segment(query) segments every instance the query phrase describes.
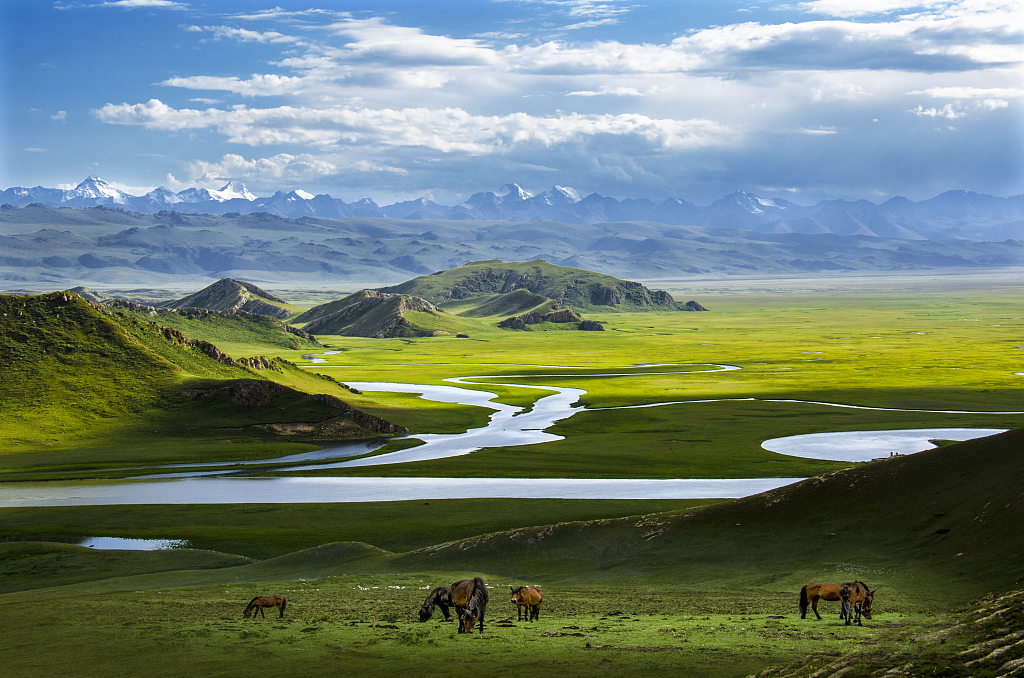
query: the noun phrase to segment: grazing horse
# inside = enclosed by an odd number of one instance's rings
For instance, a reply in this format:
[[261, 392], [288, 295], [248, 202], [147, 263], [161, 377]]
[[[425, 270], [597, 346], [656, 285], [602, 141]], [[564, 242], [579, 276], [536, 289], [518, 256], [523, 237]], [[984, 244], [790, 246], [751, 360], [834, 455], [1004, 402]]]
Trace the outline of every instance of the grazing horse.
[[270, 595], [268, 596], [259, 596], [255, 597], [250, 601], [243, 614], [243, 618], [247, 619], [251, 616], [255, 617], [253, 610], [258, 611], [265, 620], [264, 608], [269, 607], [280, 607], [280, 613], [279, 618], [283, 617], [287, 603], [285, 598], [280, 595]]
[[510, 586], [511, 592], [511, 602], [517, 606], [518, 618], [519, 622], [523, 620], [523, 607], [527, 609], [526, 614], [528, 621], [538, 620], [542, 599], [542, 593], [539, 588], [533, 587], [522, 587], [514, 588]]
[[846, 614], [846, 624], [849, 625], [855, 620], [858, 625], [862, 625], [861, 618], [862, 617], [872, 620], [872, 609], [874, 593], [865, 583], [859, 581], [855, 581], [849, 584], [844, 584], [844, 587], [849, 587], [848, 594], [848, 598], [844, 598], [844, 611]]
[[[818, 620], [823, 619], [817, 610], [818, 600], [835, 601], [841, 601], [843, 584], [829, 583], [811, 583], [801, 588], [799, 608], [802, 619], [806, 617], [807, 608], [809, 602]], [[863, 614], [867, 619], [871, 620], [871, 608], [874, 592], [869, 590], [863, 582], [855, 581], [844, 585], [849, 585], [850, 607], [856, 610], [858, 624], [860, 624], [859, 616]], [[844, 603], [841, 607], [840, 616], [841, 620], [847, 618], [847, 607]]]
[[484, 622], [486, 607], [489, 597], [486, 585], [479, 576], [472, 579], [465, 579], [454, 582], [451, 586], [451, 598], [459, 620], [458, 633], [472, 633], [478, 620], [480, 624], [480, 634], [484, 632]]
[[444, 616], [444, 620], [447, 622], [453, 621], [449, 609], [453, 606], [450, 587], [441, 586], [434, 589], [428, 596], [424, 602], [419, 612], [420, 618], [420, 622], [425, 622], [433, 617], [435, 605], [440, 608]]

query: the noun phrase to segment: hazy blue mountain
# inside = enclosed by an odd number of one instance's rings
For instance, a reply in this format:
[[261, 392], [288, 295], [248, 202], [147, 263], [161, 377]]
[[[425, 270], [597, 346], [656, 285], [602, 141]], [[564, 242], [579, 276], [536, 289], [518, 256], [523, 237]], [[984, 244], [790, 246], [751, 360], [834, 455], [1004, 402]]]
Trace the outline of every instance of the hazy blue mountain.
[[165, 211], [195, 214], [222, 215], [265, 213], [287, 218], [387, 218], [426, 221], [496, 220], [506, 222], [556, 222], [570, 224], [593, 224], [643, 221], [675, 226], [695, 226], [774, 233], [825, 234], [928, 240], [958, 239], [993, 241], [1024, 238], [1024, 195], [1002, 198], [965, 191], [950, 191], [918, 203], [897, 196], [879, 205], [866, 200], [830, 200], [803, 207], [779, 197], [767, 198], [740, 191], [727, 195], [702, 208], [675, 197], [657, 203], [648, 199], [619, 200], [594, 193], [584, 197], [570, 187], [555, 186], [535, 196], [512, 182], [495, 191], [477, 192], [460, 205], [448, 206], [423, 198], [381, 206], [366, 198], [349, 204], [324, 193], [316, 196], [302, 190], [280, 191], [271, 196], [256, 197], [240, 181], [231, 181], [216, 190], [190, 188], [177, 193], [161, 187], [141, 196], [129, 196], [98, 177], [89, 176], [73, 190], [13, 187], [0, 194], [0, 201], [16, 207], [38, 203], [53, 207], [109, 206], [145, 213]]

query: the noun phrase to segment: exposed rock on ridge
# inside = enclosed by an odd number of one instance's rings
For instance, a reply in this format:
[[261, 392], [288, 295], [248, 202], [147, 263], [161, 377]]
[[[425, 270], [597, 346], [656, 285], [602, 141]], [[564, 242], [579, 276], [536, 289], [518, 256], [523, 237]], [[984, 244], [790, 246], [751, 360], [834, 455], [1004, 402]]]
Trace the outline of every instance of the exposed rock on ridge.
[[429, 302], [419, 297], [403, 294], [394, 294], [371, 290], [361, 290], [345, 298], [315, 307], [295, 318], [293, 322], [308, 322], [304, 329], [309, 332], [376, 338], [423, 336], [433, 334], [416, 328], [403, 315], [415, 311], [440, 316], [442, 312]]

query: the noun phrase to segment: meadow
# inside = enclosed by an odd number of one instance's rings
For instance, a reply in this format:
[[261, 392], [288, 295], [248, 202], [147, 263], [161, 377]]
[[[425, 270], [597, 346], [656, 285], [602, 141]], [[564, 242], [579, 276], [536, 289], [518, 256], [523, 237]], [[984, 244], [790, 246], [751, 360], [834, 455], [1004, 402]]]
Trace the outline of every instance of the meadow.
[[[796, 488], [738, 501], [461, 500], [346, 504], [197, 506], [0, 508], [0, 538], [77, 535], [188, 539], [197, 550], [158, 557], [43, 542], [0, 542], [0, 601], [20, 619], [5, 635], [11, 675], [181, 675], [185, 665], [206, 675], [237, 675], [278, 663], [304, 675], [426, 673], [448, 666], [502, 675], [537, 669], [556, 675], [644, 675], [743, 676], [782, 666], [774, 675], [866, 675], [914, 663], [903, 675], [1001, 675], [992, 667], [966, 667], [958, 652], [1024, 625], [1024, 615], [1012, 605], [997, 628], [980, 611], [1024, 580], [1015, 531], [1021, 516], [1019, 435], [991, 454], [981, 442], [955, 445], [897, 460], [864, 464], [792, 458], [759, 447], [768, 438], [816, 432], [931, 427], [1021, 428], [1024, 416], [1005, 412], [1024, 410], [1024, 310], [1017, 281], [918, 280], [904, 286], [885, 279], [875, 284], [707, 288], [698, 299], [710, 313], [590, 313], [585, 316], [605, 323], [605, 332], [517, 332], [498, 330], [487, 317], [458, 321], [469, 338], [448, 336], [387, 340], [318, 336], [326, 348], [294, 350], [268, 340], [247, 346], [240, 332], [218, 328], [236, 357], [270, 355], [285, 358], [303, 370], [287, 377], [294, 384], [377, 381], [441, 384], [449, 377], [477, 377], [460, 386], [492, 391], [501, 402], [529, 409], [547, 384], [585, 389], [580, 412], [549, 429], [565, 439], [540, 445], [488, 448], [464, 456], [407, 464], [322, 471], [314, 475], [432, 476], [453, 483], [460, 477], [815, 477]], [[313, 441], [281, 442], [237, 432], [173, 430], [173, 412], [143, 403], [116, 406], [124, 418], [93, 413], [87, 435], [34, 438], [35, 417], [2, 425], [19, 439], [0, 455], [0, 481], [117, 476], [112, 466], [272, 457], [313, 446]], [[488, 409], [428, 402], [406, 394], [336, 391], [347, 402], [418, 433], [457, 432], [486, 422]], [[452, 624], [415, 622], [418, 605], [431, 587], [476, 573], [493, 587], [486, 634], [458, 637]], [[874, 620], [861, 627], [841, 626], [832, 602], [823, 621], [800, 620], [794, 609], [801, 582], [854, 578], [881, 587]], [[503, 586], [541, 583], [547, 599], [539, 623], [516, 622]], [[286, 617], [242, 621], [241, 610], [252, 595], [273, 592], [290, 597]], [[192, 422], [220, 422], [227, 414], [192, 408]], [[125, 379], [135, 378], [137, 363], [125, 359]], [[60, 425], [73, 430], [77, 417], [65, 412]], [[55, 406], [27, 391], [41, 411]], [[668, 402], [682, 403], [639, 409], [611, 409]], [[711, 365], [731, 365], [740, 370], [704, 371]], [[328, 351], [323, 364], [303, 357]]]

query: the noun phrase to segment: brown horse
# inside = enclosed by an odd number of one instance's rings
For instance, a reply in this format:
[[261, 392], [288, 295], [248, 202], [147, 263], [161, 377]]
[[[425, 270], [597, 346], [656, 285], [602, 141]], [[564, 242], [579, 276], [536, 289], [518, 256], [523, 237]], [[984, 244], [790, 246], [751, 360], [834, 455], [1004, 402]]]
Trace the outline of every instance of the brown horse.
[[279, 618], [283, 617], [287, 603], [286, 599], [280, 595], [271, 595], [267, 596], [259, 596], [255, 597], [250, 601], [243, 614], [243, 618], [247, 619], [251, 616], [255, 617], [254, 610], [258, 611], [261, 616], [265, 619], [264, 608], [271, 607], [280, 607], [280, 613]]
[[523, 608], [526, 607], [526, 614], [528, 621], [538, 620], [542, 599], [542, 593], [539, 588], [533, 587], [522, 587], [514, 588], [510, 586], [511, 592], [511, 602], [517, 606], [518, 618], [519, 622], [523, 620]]
[[[817, 610], [818, 600], [835, 601], [841, 601], [843, 583], [819, 583], [806, 584], [801, 590], [799, 607], [801, 618], [806, 618], [807, 607], [809, 602], [818, 620], [823, 619]], [[874, 592], [868, 590], [867, 585], [858, 581], [846, 583], [850, 588], [850, 607], [855, 608], [858, 615], [858, 624], [860, 623], [859, 615], [863, 614], [867, 619], [871, 620], [871, 608]], [[841, 605], [840, 619], [848, 618], [846, 605]]]
[[489, 598], [487, 588], [480, 576], [473, 579], [465, 579], [454, 582], [451, 586], [451, 598], [459, 620], [458, 633], [472, 633], [478, 620], [480, 624], [480, 634], [484, 632], [484, 621], [486, 608]]
[[874, 593], [865, 583], [858, 581], [843, 586], [848, 586], [848, 598], [844, 598], [844, 611], [846, 614], [846, 624], [850, 625], [854, 619], [858, 625], [862, 625], [861, 618], [862, 617], [872, 620], [872, 609]]

